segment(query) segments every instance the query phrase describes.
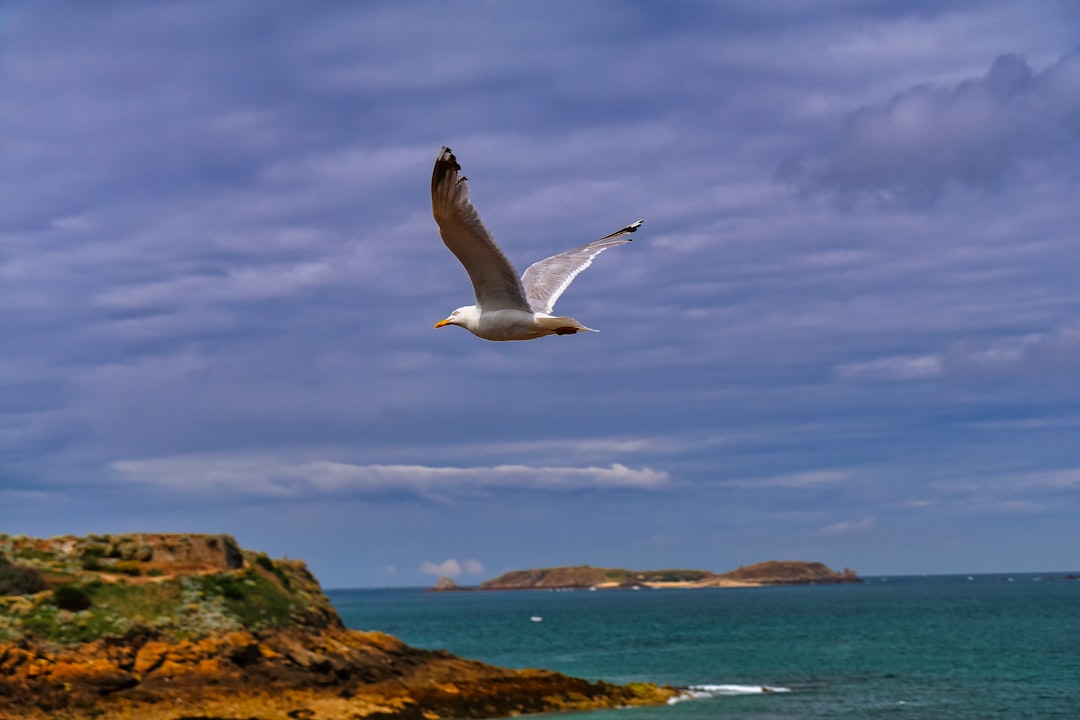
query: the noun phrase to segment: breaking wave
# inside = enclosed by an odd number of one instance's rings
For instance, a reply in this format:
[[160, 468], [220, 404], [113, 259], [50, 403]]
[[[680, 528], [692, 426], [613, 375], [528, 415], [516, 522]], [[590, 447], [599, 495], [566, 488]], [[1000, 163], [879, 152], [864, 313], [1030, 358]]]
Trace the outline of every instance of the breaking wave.
[[686, 700], [711, 698], [712, 697], [772, 693], [782, 693], [791, 692], [790, 688], [777, 686], [761, 685], [721, 684], [704, 684], [688, 686], [680, 696], [672, 700], [672, 703]]

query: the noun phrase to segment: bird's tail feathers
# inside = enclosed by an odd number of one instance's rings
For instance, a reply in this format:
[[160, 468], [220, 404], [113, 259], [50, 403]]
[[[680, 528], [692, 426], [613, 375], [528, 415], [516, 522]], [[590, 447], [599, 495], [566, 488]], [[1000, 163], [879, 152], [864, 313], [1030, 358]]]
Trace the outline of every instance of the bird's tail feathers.
[[579, 332], [599, 332], [585, 326], [571, 317], [561, 317], [543, 316], [541, 315], [536, 317], [536, 321], [543, 329], [559, 335], [571, 334], [575, 334]]

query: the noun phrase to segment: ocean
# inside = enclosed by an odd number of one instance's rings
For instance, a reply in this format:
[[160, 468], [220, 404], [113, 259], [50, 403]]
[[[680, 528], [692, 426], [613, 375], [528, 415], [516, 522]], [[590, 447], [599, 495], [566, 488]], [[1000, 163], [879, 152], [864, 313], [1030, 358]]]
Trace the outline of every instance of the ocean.
[[865, 578], [865, 584], [758, 588], [428, 593], [422, 589], [334, 590], [327, 592], [349, 628], [385, 631], [416, 647], [437, 649], [507, 667], [542, 667], [581, 677], [618, 682], [647, 681], [687, 688], [691, 699], [667, 706], [583, 714], [616, 720], [622, 712], [628, 720], [760, 720], [898, 718], [907, 720], [1080, 719], [1080, 582], [1058, 573], [1039, 574]]

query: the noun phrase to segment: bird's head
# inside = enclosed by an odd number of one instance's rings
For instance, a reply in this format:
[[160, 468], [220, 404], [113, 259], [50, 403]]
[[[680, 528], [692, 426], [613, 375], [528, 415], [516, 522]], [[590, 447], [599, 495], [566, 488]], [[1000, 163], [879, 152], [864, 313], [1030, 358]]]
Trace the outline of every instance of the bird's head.
[[440, 328], [447, 325], [457, 325], [469, 329], [477, 326], [480, 314], [478, 306], [473, 305], [456, 308], [446, 319], [442, 320], [435, 324], [434, 328]]

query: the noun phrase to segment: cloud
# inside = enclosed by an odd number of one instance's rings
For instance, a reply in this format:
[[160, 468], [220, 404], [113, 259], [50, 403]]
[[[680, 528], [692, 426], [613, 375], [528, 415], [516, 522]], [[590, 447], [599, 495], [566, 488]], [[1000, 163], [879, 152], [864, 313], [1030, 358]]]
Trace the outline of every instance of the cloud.
[[[1080, 467], [1067, 465], [1057, 469], [1026, 472], [1001, 472], [990, 470], [976, 477], [962, 476], [938, 485], [940, 499], [925, 506], [978, 514], [1051, 514], [1074, 511], [1077, 504], [1077, 491], [1080, 487]], [[909, 502], [906, 507], [921, 507]]]
[[461, 572], [461, 565], [456, 559], [450, 558], [438, 564], [428, 561], [421, 563], [421, 572], [432, 575], [454, 578], [458, 577]]
[[1028, 473], [1006, 476], [994, 481], [991, 486], [1018, 493], [1041, 492], [1052, 494], [1062, 491], [1070, 491], [1080, 487], [1080, 467], [1071, 467], [1051, 471]]
[[[3, 5], [0, 142], [0, 493], [0, 524], [32, 534], [40, 528], [227, 525], [251, 541], [341, 564], [340, 585], [366, 571], [324, 549], [376, 536], [369, 581], [381, 585], [387, 564], [415, 583], [420, 560], [466, 555], [445, 541], [459, 532], [484, 544], [488, 565], [503, 565], [536, 548], [555, 553], [599, 543], [632, 552], [638, 536], [680, 538], [679, 553], [715, 546], [712, 494], [736, 503], [735, 515], [775, 539], [793, 531], [782, 513], [804, 510], [817, 526], [925, 497], [942, 517], [969, 494], [939, 490], [950, 477], [986, 486], [996, 474], [1070, 469], [1077, 373], [1076, 112], [1076, 3], [967, 3], [942, 12], [926, 2], [753, 3], [686, 4], [676, 13], [639, 3], [623, 14], [597, 3], [530, 7], [344, 4], [317, 14], [292, 5], [123, 3], [124, 12], [95, 13], [76, 3]], [[574, 284], [559, 307], [603, 332], [584, 338], [495, 345], [430, 326], [471, 294], [466, 273], [438, 239], [427, 186], [435, 154], [443, 142], [453, 146], [470, 176], [478, 209], [509, 256], [522, 265], [645, 217], [634, 243]], [[870, 196], [917, 202], [943, 195], [934, 212], [910, 213], [868, 202], [841, 213], [832, 197]], [[781, 159], [801, 152], [801, 198], [770, 176]], [[390, 503], [357, 530], [356, 510]], [[551, 517], [565, 518], [566, 532], [551, 536]], [[995, 488], [1008, 501], [1030, 490]], [[437, 40], [457, 37], [452, 55]]]
[[451, 558], [439, 563], [426, 561], [421, 564], [420, 569], [422, 573], [442, 577], [456, 578], [464, 574], [475, 576], [483, 575], [485, 571], [483, 565], [479, 560], [473, 559], [459, 560]]
[[941, 352], [921, 355], [893, 356], [861, 362], [838, 364], [832, 370], [839, 379], [850, 381], [909, 381], [963, 377], [992, 377], [1056, 372], [1073, 372], [1080, 367], [1080, 325], [1069, 324], [1052, 330], [1018, 336], [1006, 336], [983, 341], [965, 340], [952, 342]]
[[444, 497], [484, 490], [521, 490], [563, 492], [602, 489], [647, 490], [666, 486], [670, 480], [668, 473], [647, 468], [633, 469], [617, 463], [607, 467], [535, 467], [523, 465], [502, 465], [482, 467], [437, 467], [418, 465], [359, 465], [326, 460], [292, 463], [277, 458], [244, 455], [226, 456], [189, 455], [142, 460], [125, 460], [112, 463], [112, 467], [126, 481], [154, 485], [185, 494], [227, 493], [268, 498], [302, 498], [397, 494], [405, 493], [425, 497]]
[[968, 424], [970, 428], [993, 431], [997, 430], [1018, 431], [1037, 431], [1080, 428], [1080, 416], [1066, 416], [1062, 417], [1025, 417], [996, 420], [977, 421]]
[[601, 462], [612, 457], [682, 455], [695, 450], [733, 445], [744, 439], [742, 434], [732, 431], [719, 432], [711, 431], [695, 432], [687, 431], [674, 434], [627, 435], [610, 436], [606, 435], [563, 437], [553, 436], [522, 439], [454, 443], [441, 449], [439, 457], [454, 459], [500, 457], [521, 458], [522, 464], [538, 464], [545, 458], [560, 457], [565, 461], [586, 462]]
[[940, 355], [923, 355], [921, 356], [889, 357], [865, 362], [844, 364], [835, 367], [835, 372], [840, 378], [850, 380], [910, 380], [930, 378], [940, 376], [943, 370], [943, 361]]
[[950, 86], [918, 85], [895, 95], [885, 104], [861, 108], [847, 115], [837, 143], [824, 158], [808, 159], [793, 157], [780, 166], [777, 177], [812, 191], [832, 193], [839, 197], [866, 195], [888, 203], [920, 205], [935, 201], [950, 185], [989, 190], [1018, 179], [1029, 165], [1044, 167], [1063, 165], [1074, 170], [1080, 162], [1080, 48], [1067, 54], [1042, 72], [1036, 74], [1024, 59], [1014, 54], [999, 55], [985, 74]]
[[989, 375], [1062, 371], [1073, 372], [1080, 367], [1080, 324], [1069, 324], [1051, 330], [1019, 336], [1003, 337], [987, 343], [964, 342], [955, 344], [948, 349], [945, 359], [948, 371], [954, 373]]
[[794, 489], [813, 487], [843, 483], [852, 479], [852, 473], [848, 471], [823, 470], [796, 473], [739, 480], [723, 483], [728, 486], [749, 489], [781, 488]]
[[1080, 488], [1080, 467], [1034, 474], [1029, 477], [1030, 482], [1035, 485], [1053, 489], [1070, 490], [1076, 488]]
[[850, 534], [862, 532], [870, 529], [874, 527], [876, 523], [875, 519], [870, 515], [859, 520], [851, 521], [842, 521], [823, 527], [816, 533], [820, 536], [832, 536]]

